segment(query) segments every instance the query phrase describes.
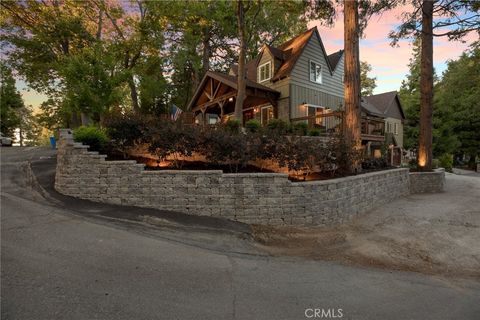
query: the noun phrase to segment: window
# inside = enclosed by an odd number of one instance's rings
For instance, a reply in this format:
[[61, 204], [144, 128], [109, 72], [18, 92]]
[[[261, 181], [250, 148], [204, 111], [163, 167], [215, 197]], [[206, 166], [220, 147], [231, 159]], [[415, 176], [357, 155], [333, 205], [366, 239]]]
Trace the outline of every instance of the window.
[[317, 83], [322, 83], [322, 69], [320, 64], [312, 61], [310, 61], [310, 81]]
[[271, 106], [266, 106], [268, 107], [263, 107], [261, 110], [261, 121], [262, 125], [266, 125], [269, 121], [271, 119], [273, 119], [273, 107]]
[[398, 133], [398, 124], [396, 123], [394, 123], [394, 130], [393, 130], [395, 135], [399, 134]]
[[258, 67], [258, 82], [261, 82], [269, 80], [271, 77], [271, 62], [268, 62], [263, 64]]
[[310, 125], [322, 126], [324, 125], [323, 120], [325, 120], [321, 117], [317, 117], [317, 116], [321, 116], [324, 112], [324, 108], [322, 107], [315, 107], [309, 106], [308, 109], [308, 116], [315, 117], [311, 122]]
[[217, 121], [219, 120], [217, 115], [209, 115], [208, 118], [208, 124], [213, 125], [219, 122]]

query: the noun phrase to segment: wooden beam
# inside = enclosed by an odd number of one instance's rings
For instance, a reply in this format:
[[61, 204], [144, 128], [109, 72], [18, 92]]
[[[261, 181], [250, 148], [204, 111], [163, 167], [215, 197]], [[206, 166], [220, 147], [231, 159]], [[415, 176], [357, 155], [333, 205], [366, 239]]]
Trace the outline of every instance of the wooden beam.
[[237, 93], [235, 92], [237, 91], [233, 91], [219, 97], [212, 100], [203, 104], [195, 106], [192, 110], [193, 111], [201, 109], [204, 109], [213, 105], [218, 104], [218, 102], [227, 100], [227, 99], [231, 97], [235, 97]]

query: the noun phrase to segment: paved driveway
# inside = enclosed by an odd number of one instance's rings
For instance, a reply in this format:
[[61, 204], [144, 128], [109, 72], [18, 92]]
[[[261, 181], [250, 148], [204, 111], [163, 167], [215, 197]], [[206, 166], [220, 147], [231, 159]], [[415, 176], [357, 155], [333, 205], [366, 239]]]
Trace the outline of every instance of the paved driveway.
[[[309, 308], [335, 311], [338, 317], [340, 309], [344, 319], [477, 319], [480, 312], [480, 283], [473, 280], [465, 280], [371, 268], [343, 266], [333, 262], [315, 261], [291, 257], [272, 257], [257, 249], [252, 241], [227, 234], [159, 227], [155, 228], [113, 220], [99, 219], [80, 215], [68, 207], [50, 202], [34, 189], [29, 188], [31, 179], [22, 161], [50, 155], [48, 151], [12, 148], [2, 152], [1, 233], [1, 319], [306, 319], [305, 310]], [[313, 315], [312, 311], [307, 311], [307, 316]]]

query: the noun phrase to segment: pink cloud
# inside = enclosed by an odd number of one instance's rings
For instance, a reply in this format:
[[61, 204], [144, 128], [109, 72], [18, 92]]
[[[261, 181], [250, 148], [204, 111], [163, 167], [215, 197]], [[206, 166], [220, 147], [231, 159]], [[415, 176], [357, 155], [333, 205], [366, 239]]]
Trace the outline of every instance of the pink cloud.
[[[366, 61], [372, 65], [372, 70], [371, 75], [377, 78], [377, 86], [375, 93], [383, 92], [393, 90], [398, 90], [408, 71], [409, 60], [412, 55], [412, 51], [411, 40], [404, 39], [398, 42], [399, 47], [391, 47], [388, 33], [401, 24], [401, 16], [403, 12], [411, 12], [412, 8], [410, 4], [383, 13], [382, 15], [378, 15], [371, 17], [364, 33], [364, 37], [360, 42], [360, 60]], [[468, 47], [473, 42], [478, 40], [478, 35], [472, 31], [465, 39], [465, 43], [459, 42], [450, 42], [447, 38], [443, 37], [434, 39], [434, 64], [439, 76], [445, 68], [447, 60], [458, 58]], [[343, 15], [340, 9], [339, 12], [334, 26], [330, 27], [322, 26], [320, 21], [311, 21], [307, 27], [318, 26], [327, 54], [343, 48]]]

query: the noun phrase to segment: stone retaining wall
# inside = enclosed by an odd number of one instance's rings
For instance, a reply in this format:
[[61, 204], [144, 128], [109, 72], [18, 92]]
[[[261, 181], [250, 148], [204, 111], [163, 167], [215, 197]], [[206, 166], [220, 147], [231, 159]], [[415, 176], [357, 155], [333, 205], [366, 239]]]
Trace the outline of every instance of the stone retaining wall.
[[106, 156], [87, 151], [87, 146], [75, 143], [70, 139], [61, 139], [58, 144], [57, 167], [55, 186], [56, 190], [64, 194], [93, 201], [153, 208], [180, 212], [188, 214], [221, 217], [242, 222], [272, 225], [327, 225], [340, 223], [359, 213], [363, 213], [375, 207], [409, 193], [409, 182], [408, 169], [397, 169], [323, 181], [299, 182], [294, 183], [288, 180], [287, 174], [272, 173], [225, 174], [220, 171], [199, 171], [171, 170], [145, 171], [144, 166], [132, 161], [105, 161]]
[[432, 193], [441, 192], [444, 190], [445, 178], [445, 170], [442, 168], [436, 169], [432, 172], [412, 172], [409, 174], [410, 182], [410, 193], [414, 194], [419, 193]]

